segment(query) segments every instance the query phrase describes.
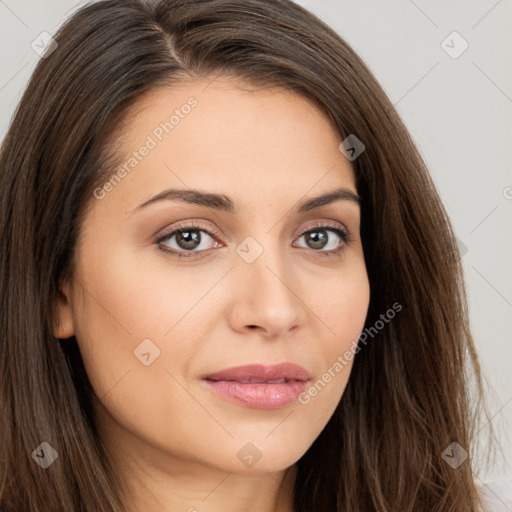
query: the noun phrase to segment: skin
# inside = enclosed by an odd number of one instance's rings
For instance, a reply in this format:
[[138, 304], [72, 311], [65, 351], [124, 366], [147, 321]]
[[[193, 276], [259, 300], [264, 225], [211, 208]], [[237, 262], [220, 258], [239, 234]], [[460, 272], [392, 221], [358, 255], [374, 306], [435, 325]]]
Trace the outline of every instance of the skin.
[[[251, 408], [215, 395], [200, 379], [206, 374], [242, 364], [293, 362], [307, 369], [316, 382], [352, 344], [364, 327], [370, 293], [360, 236], [360, 206], [343, 199], [302, 214], [294, 211], [295, 204], [343, 186], [357, 194], [354, 171], [349, 160], [338, 150], [340, 138], [323, 114], [303, 97], [280, 88], [255, 90], [232, 79], [225, 78], [209, 83], [205, 78], [151, 91], [126, 113], [119, 150], [127, 159], [142, 146], [155, 127], [192, 96], [199, 102], [143, 160], [101, 199], [91, 198], [91, 207], [82, 227], [72, 279], [62, 282], [56, 338], [76, 336], [91, 384], [97, 397], [95, 412], [101, 435], [129, 487], [128, 511], [292, 512], [291, 493], [296, 463], [326, 426], [345, 389], [354, 361], [350, 361], [307, 405], [297, 402], [275, 411]], [[199, 230], [202, 240], [195, 257], [178, 259], [160, 250], [156, 241], [167, 228], [199, 220], [213, 236]], [[177, 200], [160, 200], [139, 210], [137, 206], [169, 188], [193, 189], [227, 195], [236, 203], [235, 214]], [[326, 247], [315, 246], [304, 234], [316, 224], [330, 221], [349, 231], [353, 239], [348, 245], [330, 227], [319, 229], [328, 239]], [[144, 339], [151, 339], [161, 354], [147, 367], [133, 353]], [[250, 264], [235, 250], [250, 235], [264, 251]], [[248, 441], [261, 453], [260, 461], [248, 468], [236, 455]], [[161, 245], [187, 252], [172, 233]], [[327, 258], [325, 253], [344, 245], [342, 253]]]

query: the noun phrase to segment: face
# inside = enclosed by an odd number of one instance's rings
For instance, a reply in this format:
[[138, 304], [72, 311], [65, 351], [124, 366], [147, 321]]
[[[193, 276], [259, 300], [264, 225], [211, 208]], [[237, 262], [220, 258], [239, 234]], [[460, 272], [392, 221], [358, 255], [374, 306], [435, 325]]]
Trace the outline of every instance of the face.
[[[55, 329], [56, 337], [76, 336], [87, 372], [97, 398], [95, 412], [101, 432], [133, 458], [174, 467], [179, 463], [213, 467], [234, 473], [278, 471], [293, 464], [304, 454], [330, 419], [346, 387], [353, 361], [343, 355], [352, 350], [363, 328], [369, 301], [369, 286], [360, 237], [360, 205], [351, 197], [357, 193], [353, 168], [338, 148], [341, 140], [323, 115], [307, 99], [282, 89], [253, 90], [225, 78], [209, 84], [202, 80], [154, 90], [139, 101], [124, 118], [120, 149], [125, 170], [113, 169], [111, 178], [91, 196], [91, 208], [82, 226], [73, 277], [62, 285], [63, 297], [59, 303], [60, 323]], [[337, 190], [339, 196], [314, 203], [310, 200]]]

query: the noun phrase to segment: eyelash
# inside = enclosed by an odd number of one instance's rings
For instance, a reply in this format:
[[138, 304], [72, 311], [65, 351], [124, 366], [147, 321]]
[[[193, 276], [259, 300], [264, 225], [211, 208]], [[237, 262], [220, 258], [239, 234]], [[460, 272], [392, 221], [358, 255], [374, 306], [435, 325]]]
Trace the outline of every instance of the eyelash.
[[[175, 227], [171, 230], [161, 235], [155, 242], [159, 249], [163, 252], [179, 259], [183, 257], [186, 258], [200, 258], [199, 254], [204, 253], [208, 254], [216, 248], [199, 251], [177, 251], [169, 248], [161, 243], [171, 238], [179, 232], [188, 231], [204, 231], [211, 237], [215, 239], [218, 235], [218, 231], [199, 223], [191, 222], [191, 223]], [[349, 246], [353, 240], [351, 233], [347, 230], [342, 228], [337, 224], [326, 222], [320, 222], [310, 227], [299, 236], [297, 240], [306, 234], [318, 230], [323, 230], [335, 232], [341, 238], [343, 242], [338, 248], [330, 251], [312, 250], [323, 257], [333, 257], [337, 256], [345, 250], [346, 246]]]

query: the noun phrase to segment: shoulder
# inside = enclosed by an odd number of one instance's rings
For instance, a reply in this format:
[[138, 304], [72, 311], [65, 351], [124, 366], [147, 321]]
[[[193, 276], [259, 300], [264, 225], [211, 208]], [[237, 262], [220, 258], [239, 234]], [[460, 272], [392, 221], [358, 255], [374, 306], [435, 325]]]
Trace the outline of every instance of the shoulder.
[[477, 486], [478, 491], [483, 503], [483, 507], [482, 512], [508, 512], [512, 511], [512, 479], [504, 479], [502, 480], [495, 480], [479, 484]]

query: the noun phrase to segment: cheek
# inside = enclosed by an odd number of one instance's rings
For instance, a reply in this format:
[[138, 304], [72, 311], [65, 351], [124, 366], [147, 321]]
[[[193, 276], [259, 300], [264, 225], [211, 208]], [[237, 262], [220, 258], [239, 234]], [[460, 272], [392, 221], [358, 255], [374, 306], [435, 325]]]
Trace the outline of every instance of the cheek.
[[319, 369], [315, 386], [310, 387], [304, 399], [304, 403], [315, 400], [323, 402], [323, 406], [332, 412], [339, 401], [347, 384], [358, 349], [358, 341], [366, 320], [370, 297], [370, 290], [369, 283], [364, 265], [357, 265], [357, 271], [354, 267], [351, 272], [340, 276], [337, 280], [328, 280], [324, 294], [317, 290], [313, 300], [316, 307], [310, 308], [319, 316], [318, 331], [322, 333], [317, 349], [322, 355], [323, 366]]
[[324, 290], [316, 288], [315, 296], [312, 300], [312, 309], [321, 319], [325, 325], [324, 332], [325, 332], [324, 341], [326, 349], [332, 355], [335, 350], [338, 355], [340, 350], [345, 350], [353, 341], [357, 341], [365, 323], [370, 299], [370, 288], [365, 266], [359, 261], [354, 265], [342, 272], [334, 279], [324, 281]]
[[[101, 413], [108, 411], [106, 426], [112, 423], [110, 417], [133, 434], [162, 449], [190, 444], [189, 433], [198, 429], [197, 425], [203, 425], [212, 420], [186, 390], [187, 383], [184, 375], [196, 349], [190, 342], [193, 326], [197, 324], [197, 312], [186, 313], [197, 300], [196, 293], [177, 283], [167, 283], [151, 278], [151, 272], [144, 274], [133, 273], [132, 266], [104, 265], [101, 272], [93, 272], [92, 266], [82, 275], [82, 282], [87, 283], [87, 290], [76, 304], [77, 318], [76, 335], [88, 377], [101, 405], [97, 410], [101, 422]], [[201, 435], [207, 443], [208, 435]], [[179, 294], [172, 289], [183, 290]]]
[[[176, 429], [169, 429], [170, 425], [185, 424], [184, 431], [190, 428], [191, 419], [206, 414], [184, 389], [200, 345], [195, 340], [207, 339], [213, 324], [218, 323], [222, 308], [222, 298], [229, 295], [223, 287], [213, 288], [226, 270], [181, 270], [168, 264], [164, 258], [158, 258], [157, 263], [150, 265], [128, 247], [115, 251], [116, 243], [96, 244], [96, 250], [82, 255], [80, 282], [85, 285], [85, 290], [73, 297], [77, 339], [86, 371], [95, 393], [108, 411], [121, 423], [140, 427], [161, 425], [165, 427], [156, 437], [164, 440], [173, 431], [177, 435]], [[179, 412], [180, 421], [175, 420]]]

